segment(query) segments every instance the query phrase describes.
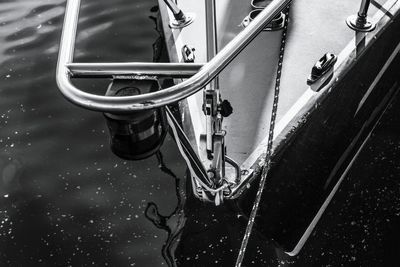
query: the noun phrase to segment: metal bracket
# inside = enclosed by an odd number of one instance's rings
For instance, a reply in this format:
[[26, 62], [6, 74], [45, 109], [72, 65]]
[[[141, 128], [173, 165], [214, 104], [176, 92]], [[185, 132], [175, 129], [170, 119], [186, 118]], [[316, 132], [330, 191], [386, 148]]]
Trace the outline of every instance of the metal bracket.
[[216, 120], [218, 109], [219, 90], [205, 90], [204, 92], [203, 105], [203, 111], [206, 117], [206, 142], [207, 158], [211, 160], [213, 159], [212, 153], [214, 152], [213, 139], [213, 137], [217, 129], [217, 122]]

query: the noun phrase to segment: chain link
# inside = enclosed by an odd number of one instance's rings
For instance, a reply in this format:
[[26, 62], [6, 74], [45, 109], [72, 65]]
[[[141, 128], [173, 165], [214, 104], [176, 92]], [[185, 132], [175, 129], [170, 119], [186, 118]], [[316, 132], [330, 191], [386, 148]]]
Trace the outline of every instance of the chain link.
[[279, 96], [280, 88], [281, 74], [282, 68], [285, 49], [286, 39], [290, 5], [286, 9], [285, 14], [285, 18], [284, 27], [282, 33], [281, 44], [278, 62], [277, 74], [276, 77], [274, 95], [272, 111], [269, 129], [268, 142], [266, 151], [265, 160], [264, 166], [262, 170], [261, 178], [256, 196], [255, 201], [252, 208], [249, 219], [242, 242], [236, 262], [235, 267], [241, 267], [244, 259], [245, 254], [249, 239], [251, 234], [255, 219], [261, 199], [262, 194], [270, 168], [274, 131], [276, 117], [277, 113]]

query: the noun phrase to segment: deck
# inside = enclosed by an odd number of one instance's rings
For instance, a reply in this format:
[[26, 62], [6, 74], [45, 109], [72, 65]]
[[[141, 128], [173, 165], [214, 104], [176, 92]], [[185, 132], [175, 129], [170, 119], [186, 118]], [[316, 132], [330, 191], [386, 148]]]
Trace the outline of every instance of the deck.
[[[227, 99], [232, 104], [234, 111], [232, 115], [224, 120], [224, 128], [227, 132], [226, 140], [227, 148], [227, 154], [239, 163], [243, 163], [254, 149], [262, 142], [268, 131], [269, 120], [272, 108], [272, 96], [275, 83], [276, 71], [282, 35], [281, 31], [264, 31], [219, 75], [222, 99]], [[354, 37], [354, 32], [347, 27], [345, 21], [348, 16], [355, 13], [359, 7], [359, 2], [342, 0], [334, 1], [298, 0], [293, 2], [291, 7], [285, 55], [282, 68], [281, 89], [277, 121], [279, 122], [295, 103], [309, 88], [306, 83], [312, 67], [317, 60], [327, 52], [339, 54]], [[164, 24], [171, 61], [182, 61], [181, 54], [181, 47], [186, 44], [195, 47], [196, 62], [207, 62], [206, 45], [205, 2], [196, 0], [178, 1], [179, 7], [186, 12], [192, 12], [196, 14], [195, 22], [181, 30], [170, 30], [166, 22]], [[217, 5], [217, 30], [219, 51], [243, 29], [241, 22], [251, 10], [250, 1], [228, 0], [218, 0]], [[205, 119], [200, 111], [202, 103], [202, 91], [188, 99], [191, 120], [190, 124], [195, 125], [194, 133], [197, 137], [203, 132]], [[167, 10], [164, 6], [161, 11], [165, 20]], [[370, 14], [376, 13], [377, 9], [371, 5]]]

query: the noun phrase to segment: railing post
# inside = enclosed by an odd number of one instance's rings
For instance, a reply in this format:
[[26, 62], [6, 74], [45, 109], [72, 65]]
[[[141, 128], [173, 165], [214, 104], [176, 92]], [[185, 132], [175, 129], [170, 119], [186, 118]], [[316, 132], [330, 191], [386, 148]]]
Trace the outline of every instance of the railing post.
[[[206, 39], [207, 47], [207, 61], [208, 61], [212, 60], [214, 56], [218, 53], [218, 43], [217, 32], [216, 9], [216, 4], [215, 0], [206, 0], [205, 2], [206, 20], [206, 35], [207, 41]], [[217, 76], [210, 84], [210, 89], [212, 90], [219, 89], [219, 81]]]
[[216, 4], [215, 0], [206, 0], [205, 2], [206, 20], [206, 24], [207, 46], [207, 61], [209, 61], [218, 53], [217, 36], [217, 32], [216, 11]]
[[175, 19], [175, 20], [170, 23], [171, 28], [182, 28], [187, 26], [193, 22], [194, 18], [194, 16], [193, 15], [188, 13], [188, 14], [185, 15], [184, 13], [173, 0], [163, 0], [171, 11]]
[[376, 25], [368, 16], [367, 14], [371, 0], [362, 0], [360, 8], [357, 14], [349, 16], [346, 21], [347, 25], [352, 29], [356, 31], [367, 32], [373, 31], [375, 29]]
[[[211, 167], [208, 172], [215, 184], [221, 186], [225, 175], [225, 132], [222, 128], [222, 116], [220, 112], [221, 100], [218, 76], [213, 79], [213, 80], [207, 89], [204, 93], [204, 111], [206, 118], [206, 144], [208, 159], [211, 160]], [[205, 0], [206, 22], [207, 52], [207, 60], [210, 61], [217, 55], [218, 51], [216, 4], [216, 0]], [[222, 192], [220, 194], [215, 196], [216, 206], [223, 199]]]

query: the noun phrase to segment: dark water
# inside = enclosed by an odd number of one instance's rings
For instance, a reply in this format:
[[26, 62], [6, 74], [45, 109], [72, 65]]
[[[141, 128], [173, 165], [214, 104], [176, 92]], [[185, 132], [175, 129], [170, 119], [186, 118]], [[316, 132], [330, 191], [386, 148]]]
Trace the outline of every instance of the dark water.
[[[165, 166], [161, 169], [159, 160], [155, 157], [139, 162], [124, 161], [113, 155], [109, 149], [108, 134], [103, 116], [74, 106], [66, 101], [58, 91], [55, 81], [55, 70], [65, 1], [49, 0], [3, 0], [0, 4], [0, 256], [0, 266], [233, 266], [246, 222], [232, 202], [220, 207], [200, 203], [191, 196], [186, 176], [186, 167], [172, 139], [168, 136], [161, 150]], [[363, 179], [354, 174], [353, 181], [344, 182], [346, 190], [341, 191], [302, 253], [293, 259], [285, 255], [270, 241], [255, 231], [252, 235], [245, 261], [246, 266], [270, 266], [351, 265], [356, 263], [381, 262], [393, 258], [397, 251], [384, 246], [399, 247], [396, 228], [399, 214], [398, 202], [394, 205], [387, 202], [399, 195], [398, 176], [387, 180], [377, 177], [382, 183], [362, 183]], [[154, 56], [153, 44], [160, 41], [154, 20], [156, 0], [99, 0], [95, 1], [83, 1], [75, 61], [152, 61]], [[85, 82], [89, 91], [99, 90], [103, 83]], [[369, 233], [380, 233], [380, 239], [364, 238], [366, 227]], [[357, 198], [361, 194], [370, 201], [362, 207]], [[349, 209], [357, 205], [361, 215]], [[385, 157], [397, 158], [396, 152]], [[397, 235], [385, 240], [393, 231]], [[366, 159], [370, 160], [379, 162], [381, 158]], [[400, 165], [398, 161], [392, 161], [394, 166]], [[372, 219], [380, 216], [379, 223]], [[173, 174], [166, 172], [165, 168], [171, 170]]]
[[[105, 266], [159, 266], [166, 263], [161, 253], [167, 234], [164, 230], [159, 230], [143, 213], [150, 202], [156, 203], [160, 213], [167, 215], [175, 210], [177, 201], [174, 178], [160, 171], [156, 157], [140, 162], [127, 162], [116, 157], [109, 150], [107, 129], [102, 115], [77, 108], [66, 101], [58, 91], [55, 81], [55, 69], [65, 5], [65, 1], [30, 0], [6, 1], [0, 2], [0, 92], [1, 96], [0, 105], [0, 218], [0, 266], [82, 266], [86, 265]], [[159, 37], [154, 21], [148, 17], [155, 14], [150, 11], [157, 1], [83, 1], [76, 55], [76, 61], [153, 61], [153, 45]], [[184, 177], [185, 168], [169, 137], [162, 150], [166, 165], [179, 177]]]

